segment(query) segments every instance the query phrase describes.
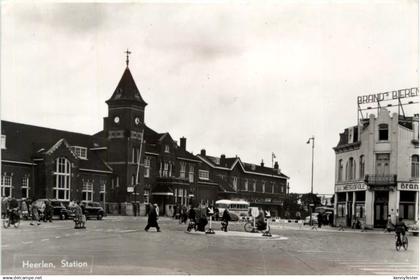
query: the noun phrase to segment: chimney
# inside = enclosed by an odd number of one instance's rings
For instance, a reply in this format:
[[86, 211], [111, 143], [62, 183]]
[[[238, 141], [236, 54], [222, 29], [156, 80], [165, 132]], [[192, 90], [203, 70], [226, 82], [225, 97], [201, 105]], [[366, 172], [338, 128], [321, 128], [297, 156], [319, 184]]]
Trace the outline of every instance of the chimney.
[[220, 157], [220, 164], [221, 166], [225, 166], [226, 164], [226, 157], [223, 153]]
[[186, 139], [187, 138], [184, 137], [180, 138], [180, 145], [181, 149], [185, 151], [186, 149]]
[[206, 156], [206, 150], [204, 149], [202, 149], [200, 155], [202, 156]]
[[274, 169], [279, 169], [279, 165], [277, 161], [276, 161], [274, 165]]
[[261, 163], [261, 167], [264, 167], [264, 161], [262, 159]]

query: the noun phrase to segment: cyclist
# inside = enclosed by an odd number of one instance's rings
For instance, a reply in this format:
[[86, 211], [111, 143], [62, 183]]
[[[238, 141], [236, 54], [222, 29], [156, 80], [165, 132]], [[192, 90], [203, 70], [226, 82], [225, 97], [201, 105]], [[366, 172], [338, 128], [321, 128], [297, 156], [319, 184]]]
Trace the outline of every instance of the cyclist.
[[256, 220], [256, 226], [258, 230], [265, 230], [267, 227], [267, 223], [265, 221], [265, 216], [264, 212], [260, 206], [259, 208], [259, 213], [257, 217], [255, 218]]
[[397, 240], [398, 244], [402, 244], [401, 239], [401, 233], [404, 238], [405, 236], [405, 234], [408, 228], [407, 227], [403, 221], [403, 219], [401, 216], [395, 225], [394, 227], [397, 235]]

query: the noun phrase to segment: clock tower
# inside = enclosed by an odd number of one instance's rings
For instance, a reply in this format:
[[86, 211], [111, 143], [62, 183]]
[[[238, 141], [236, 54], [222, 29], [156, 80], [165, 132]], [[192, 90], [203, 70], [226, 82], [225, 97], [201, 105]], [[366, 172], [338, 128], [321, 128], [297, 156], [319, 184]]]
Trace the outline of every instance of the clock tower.
[[127, 66], [113, 94], [110, 99], [106, 101], [108, 108], [108, 116], [104, 118], [104, 136], [108, 141], [107, 162], [112, 168], [114, 174], [113, 185], [114, 195], [118, 202], [126, 202], [137, 201], [142, 202], [143, 192], [143, 169], [142, 165], [144, 157], [144, 112], [147, 104], [143, 99], [136, 85], [128, 66], [128, 56], [129, 52], [127, 50]]

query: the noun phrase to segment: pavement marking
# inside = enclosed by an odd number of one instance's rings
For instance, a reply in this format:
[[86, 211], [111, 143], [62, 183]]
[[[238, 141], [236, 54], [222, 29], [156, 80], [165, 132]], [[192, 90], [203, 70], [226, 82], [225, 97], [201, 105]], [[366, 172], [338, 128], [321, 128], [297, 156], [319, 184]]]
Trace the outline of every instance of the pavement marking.
[[123, 230], [118, 232], [123, 233], [134, 232], [138, 230], [136, 230]]
[[29, 244], [33, 243], [33, 241], [22, 241], [23, 244]]
[[58, 239], [62, 237], [61, 236], [57, 236], [54, 238]]
[[47, 238], [45, 239], [41, 239], [41, 242], [44, 242], [49, 240], [51, 239]]

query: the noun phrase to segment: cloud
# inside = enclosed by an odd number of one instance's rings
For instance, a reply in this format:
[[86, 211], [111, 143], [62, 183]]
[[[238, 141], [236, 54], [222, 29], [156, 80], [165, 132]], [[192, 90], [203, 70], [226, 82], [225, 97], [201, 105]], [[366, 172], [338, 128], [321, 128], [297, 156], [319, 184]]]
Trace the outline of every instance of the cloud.
[[32, 3], [30, 4], [24, 4], [16, 5], [17, 19], [28, 24], [35, 25], [40, 25], [45, 28], [53, 29], [56, 33], [50, 35], [59, 35], [63, 32], [67, 35], [79, 36], [85, 34], [89, 34], [93, 31], [100, 29], [106, 20], [106, 15], [104, 7], [100, 4], [94, 3], [88, 3], [81, 5], [78, 3], [50, 3], [48, 4]]

